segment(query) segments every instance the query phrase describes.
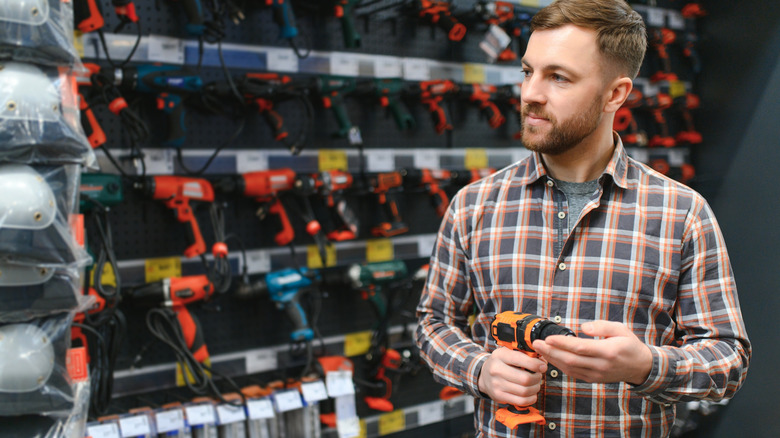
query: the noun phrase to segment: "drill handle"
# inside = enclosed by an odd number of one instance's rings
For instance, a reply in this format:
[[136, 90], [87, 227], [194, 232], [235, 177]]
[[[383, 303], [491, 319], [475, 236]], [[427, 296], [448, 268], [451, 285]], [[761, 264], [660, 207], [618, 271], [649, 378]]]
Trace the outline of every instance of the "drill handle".
[[175, 314], [187, 347], [195, 359], [200, 363], [206, 362], [209, 358], [209, 353], [203, 335], [203, 331], [198, 319], [187, 310], [186, 306], [179, 306], [174, 308]]
[[271, 202], [271, 206], [269, 207], [268, 212], [278, 217], [281, 225], [281, 230], [275, 235], [274, 240], [277, 245], [284, 246], [293, 241], [295, 233], [293, 228], [290, 222], [289, 217], [282, 203], [278, 198], [274, 198]]
[[346, 138], [353, 126], [343, 102], [343, 96], [337, 92], [334, 92], [329, 103], [331, 109], [339, 127], [338, 131], [332, 135], [335, 137], [340, 138]]
[[106, 143], [107, 139], [106, 135], [96, 118], [92, 109], [86, 101], [82, 93], [79, 93], [79, 101], [81, 124], [90, 145], [94, 148], [100, 147]]
[[199, 225], [192, 208], [189, 204], [188, 200], [186, 198], [176, 205], [177, 220], [185, 224], [186, 229], [190, 245], [185, 249], [184, 253], [185, 257], [190, 258], [198, 256], [205, 253], [207, 248], [200, 229]]
[[182, 146], [186, 137], [185, 120], [185, 113], [181, 97], [175, 94], [163, 93], [158, 98], [158, 107], [167, 115], [168, 123], [168, 137], [163, 143], [164, 146], [178, 148]]
[[399, 130], [402, 131], [412, 129], [416, 126], [416, 122], [414, 118], [396, 96], [388, 95], [387, 100], [388, 108]]
[[445, 131], [450, 131], [454, 128], [452, 126], [448, 121], [444, 109], [440, 106], [439, 101], [443, 98], [439, 97], [435, 97], [423, 102], [427, 107], [429, 112], [437, 134], [441, 134]]
[[206, 29], [203, 8], [200, 0], [181, 0], [188, 22], [185, 28], [190, 35], [197, 36], [203, 35]]
[[294, 341], [308, 341], [313, 339], [313, 331], [309, 326], [306, 315], [298, 300], [298, 294], [296, 294], [295, 298], [284, 304], [285, 311], [293, 326], [293, 331], [290, 338]]
[[361, 46], [361, 37], [357, 30], [353, 14], [354, 5], [361, 0], [340, 0], [335, 10], [335, 15], [340, 18], [345, 48], [357, 48]]
[[273, 13], [273, 19], [280, 28], [279, 38], [282, 39], [290, 40], [294, 38], [298, 35], [298, 30], [296, 26], [295, 19], [289, 0], [270, 0]]

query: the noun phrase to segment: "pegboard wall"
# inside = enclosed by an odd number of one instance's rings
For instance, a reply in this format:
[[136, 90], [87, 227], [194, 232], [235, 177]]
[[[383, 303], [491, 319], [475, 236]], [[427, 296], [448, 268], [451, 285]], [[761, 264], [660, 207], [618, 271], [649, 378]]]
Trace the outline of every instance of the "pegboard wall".
[[[346, 49], [339, 20], [326, 14], [325, 1], [291, 0], [301, 36], [295, 40], [299, 48], [312, 50], [308, 58], [290, 58], [291, 51], [269, 9], [251, 1], [233, 1], [244, 12], [237, 24], [225, 18], [217, 27], [222, 36], [218, 45], [212, 35], [204, 38], [202, 57], [197, 39], [186, 32], [187, 20], [179, 1], [135, 0], [143, 37], [130, 66], [161, 60], [153, 53], [159, 44], [179, 45], [170, 63], [188, 67], [206, 83], [225, 81], [225, 76], [272, 70], [273, 65], [286, 65], [280, 72], [298, 80], [334, 72], [333, 59], [347, 59], [359, 78], [377, 77], [377, 60], [387, 56], [402, 77], [410, 62], [421, 62], [432, 80], [441, 71], [463, 83], [474, 76], [466, 73], [476, 67], [483, 81], [499, 85], [520, 81], [519, 61], [498, 65], [490, 64], [480, 46], [488, 26], [473, 19], [474, 0], [451, 1], [455, 16], [470, 27], [463, 42], [450, 42], [444, 31], [402, 11], [399, 0], [364, 1], [367, 5], [354, 11], [360, 47]], [[241, 118], [207, 111], [190, 96], [184, 102], [186, 137], [180, 150], [188, 168], [199, 168], [216, 147], [225, 147], [203, 174], [212, 182], [246, 171], [289, 167], [300, 173], [321, 171], [321, 151], [342, 150], [346, 169], [358, 175], [373, 158], [390, 159], [384, 170], [419, 167], [420, 163], [436, 162], [441, 169], [466, 170], [470, 150], [482, 150], [479, 161], [485, 167], [500, 168], [526, 156], [513, 136], [520, 127], [513, 113], [506, 112], [506, 123], [494, 130], [468, 99], [445, 99], [442, 104], [454, 129], [437, 135], [431, 118], [419, 101], [403, 98], [417, 126], [400, 132], [390, 115], [370, 97], [347, 96], [344, 106], [353, 124], [361, 129], [362, 147], [360, 151], [346, 139], [332, 136], [338, 127], [332, 113], [322, 105], [315, 90], [307, 90], [315, 109], [303, 153], [293, 157], [258, 113]], [[295, 375], [303, 360], [286, 349], [291, 324], [267, 297], [242, 302], [232, 295], [245, 262], [238, 247], [268, 259], [248, 273], [253, 281], [268, 271], [306, 264], [313, 241], [304, 231], [306, 223], [299, 217], [290, 217], [296, 233], [296, 256], [274, 244], [275, 222], [257, 218], [258, 203], [252, 199], [218, 194], [217, 202], [224, 207], [226, 232], [241, 241], [239, 247], [228, 241], [234, 281], [230, 291], [190, 310], [200, 319], [216, 371], [251, 382]], [[161, 202], [150, 200], [134, 187], [140, 167], [127, 130], [105, 106], [92, 107], [107, 137], [106, 145], [130, 176], [124, 179], [125, 200], [109, 214], [119, 269], [127, 286], [144, 283], [145, 260], [163, 257], [180, 259], [182, 276], [203, 273], [199, 261], [180, 258], [187, 240], [184, 227]], [[698, 38], [694, 19], [683, 18], [678, 1], [637, 2], [635, 6], [652, 28], [672, 28], [679, 38], [666, 46], [670, 65], [662, 65], [655, 48], [651, 46], [635, 86], [646, 96], [668, 93], [679, 99], [695, 91], [698, 67], [690, 54]], [[117, 362], [116, 412], [132, 408], [139, 396], [161, 403], [171, 398], [174, 356], [165, 345], [152, 341], [145, 324], [145, 309], [124, 308], [129, 326], [126, 342]], [[317, 324], [330, 354], [341, 354], [345, 334], [370, 330], [376, 321], [370, 306], [356, 291], [325, 287], [321, 294], [303, 299], [304, 308], [318, 313]], [[408, 189], [398, 197], [399, 207], [410, 232], [391, 239], [395, 258], [404, 259], [412, 273], [425, 262], [440, 222], [424, 189]], [[170, 126], [156, 107], [155, 94], [126, 93], [126, 99], [149, 127], [150, 136], [135, 147], [145, 152], [147, 173], [185, 174], [174, 153], [161, 147]], [[366, 247], [377, 210], [376, 196], [364, 189], [347, 192], [346, 199], [360, 221], [356, 241], [335, 244], [338, 255], [334, 270], [366, 261]], [[660, 158], [675, 168], [688, 164], [690, 143], [671, 148], [650, 148], [629, 144], [631, 156], [648, 163]], [[397, 300], [398, 310], [392, 322], [398, 342], [409, 344], [408, 325], [414, 323], [413, 312], [420, 285]], [[424, 397], [417, 391], [398, 394], [398, 407], [436, 399], [438, 390], [426, 369], [410, 379], [414, 386], [431, 389]], [[291, 137], [306, 128], [302, 107], [293, 100], [275, 105]], [[126, 56], [135, 39], [133, 26], [126, 26], [120, 33], [106, 32], [107, 46], [115, 62]], [[99, 39], [93, 34], [80, 36], [84, 60], [108, 67]], [[635, 108], [633, 116], [648, 138], [660, 134], [657, 113], [650, 108]], [[206, 242], [214, 242], [207, 209], [197, 205], [195, 212]], [[669, 110], [666, 129], [674, 133], [688, 129], [679, 112]], [[667, 68], [678, 75], [674, 81], [652, 81], [653, 74]], [[104, 4], [105, 30], [114, 29], [120, 21]], [[518, 4], [518, 10], [533, 14], [545, 0]], [[263, 366], [250, 366], [251, 356], [275, 356]], [[523, 53], [525, 35], [512, 41], [512, 50]], [[102, 172], [118, 172], [101, 157]], [[254, 169], [247, 160], [261, 154], [261, 163]], [[274, 64], [269, 59], [279, 53], [286, 62]], [[289, 193], [282, 202], [296, 203], [295, 195]], [[444, 187], [452, 196], [459, 186], [449, 185]], [[419, 159], [427, 152], [434, 160]]]

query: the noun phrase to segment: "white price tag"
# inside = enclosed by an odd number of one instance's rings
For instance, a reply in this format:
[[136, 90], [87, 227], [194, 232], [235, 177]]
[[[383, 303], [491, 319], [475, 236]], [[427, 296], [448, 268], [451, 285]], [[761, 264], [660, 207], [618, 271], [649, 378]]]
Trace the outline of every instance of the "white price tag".
[[669, 23], [669, 28], [676, 30], [685, 30], [685, 22], [681, 12], [674, 10], [670, 10], [667, 14], [668, 19]]
[[[246, 251], [247, 265], [247, 273], [249, 274], [268, 273], [271, 269], [271, 265], [270, 254], [265, 250]], [[267, 358], [265, 358], [266, 362]], [[270, 369], [276, 368], [274, 367]]]
[[279, 391], [273, 394], [277, 412], [285, 412], [303, 408], [303, 404], [300, 392], [295, 389], [291, 390]]
[[371, 150], [367, 155], [367, 168], [369, 172], [389, 172], [395, 170], [395, 164], [394, 155], [391, 150]]
[[473, 414], [475, 409], [474, 404], [474, 400], [473, 398], [469, 396], [464, 396], [465, 402], [465, 413], [469, 414]]
[[502, 68], [500, 74], [502, 84], [515, 84], [523, 82], [524, 78], [524, 73], [521, 68], [514, 67], [512, 68]]
[[[173, 152], [170, 148], [165, 148], [163, 149], [144, 149], [143, 151], [145, 156], [144, 159], [147, 174], [154, 175], [170, 175], [174, 173]], [[140, 175], [141, 169], [139, 165], [136, 170]]]
[[263, 171], [268, 169], [268, 153], [257, 151], [239, 151], [236, 155], [236, 169], [238, 173], [244, 173], [256, 171]]
[[531, 151], [525, 149], [513, 148], [512, 153], [512, 158], [513, 162], [517, 162], [522, 160], [531, 155]]
[[400, 58], [385, 56], [375, 56], [374, 65], [374, 76], [378, 78], [398, 78], [402, 76], [402, 66]]
[[668, 161], [671, 166], [677, 167], [682, 166], [685, 162], [685, 154], [683, 150], [677, 149], [671, 148], [673, 149], [668, 149]]
[[269, 71], [284, 72], [298, 72], [299, 68], [298, 62], [298, 58], [292, 49], [268, 49], [266, 56], [267, 68]]
[[437, 169], [441, 167], [439, 163], [439, 156], [434, 150], [430, 149], [418, 149], [414, 151], [414, 166], [419, 169], [426, 168]]
[[213, 424], [216, 422], [216, 417], [213, 404], [201, 404], [199, 405], [194, 405], [185, 407], [187, 421], [190, 426]]
[[333, 52], [330, 57], [330, 73], [335, 75], [348, 76], [358, 76], [359, 72], [359, 62], [357, 57], [351, 54], [337, 52]]
[[649, 154], [647, 149], [641, 148], [631, 148], [627, 153], [634, 159], [642, 163], [649, 163]]
[[337, 430], [339, 438], [349, 438], [358, 437], [360, 434], [360, 422], [358, 417], [353, 417], [341, 420], [337, 420]]
[[274, 418], [275, 414], [272, 402], [269, 398], [264, 398], [260, 399], [252, 399], [247, 401], [247, 405], [248, 417], [252, 420]]
[[107, 423], [95, 425], [90, 426], [89, 424], [87, 427], [87, 434], [92, 438], [121, 438], [118, 424], [111, 422], [113, 423]]
[[354, 386], [352, 380], [352, 372], [348, 371], [334, 371], [326, 373], [326, 382], [328, 395], [335, 398], [341, 396], [354, 394]]
[[440, 402], [431, 402], [419, 406], [418, 413], [418, 425], [421, 426], [442, 421], [444, 418], [444, 413], [443, 404]]
[[647, 7], [648, 19], [648, 25], [655, 27], [665, 27], [665, 14], [663, 9], [654, 7]]
[[429, 234], [427, 235], [421, 235], [417, 237], [418, 247], [418, 257], [430, 257], [434, 248], [437, 236], [434, 234]]
[[243, 404], [238, 406], [230, 404], [219, 404], [216, 409], [219, 420], [220, 425], [230, 424], [246, 420], [246, 415]]
[[130, 417], [120, 418], [119, 423], [122, 437], [134, 437], [147, 435], [151, 433], [151, 429], [148, 417], [145, 415], [138, 415]]
[[318, 379], [317, 381], [304, 383], [301, 386], [301, 391], [304, 399], [307, 404], [311, 404], [328, 398], [327, 390], [323, 381]]
[[[264, 350], [250, 352], [246, 357], [246, 369], [247, 374], [253, 374], [277, 369], [278, 361], [276, 351]], [[270, 259], [268, 262], [268, 268], [261, 272], [270, 272]]]
[[183, 64], [185, 60], [185, 53], [183, 40], [171, 37], [158, 35], [150, 35], [148, 38], [148, 60], [154, 62], [162, 62], [172, 64]]
[[403, 68], [403, 78], [408, 80], [421, 81], [425, 81], [430, 80], [430, 67], [428, 62], [426, 59], [416, 58], [404, 58], [402, 62]]
[[170, 410], [155, 413], [155, 420], [157, 432], [158, 434], [182, 430], [185, 428], [183, 411], [180, 409], [174, 409]]
[[337, 420], [337, 428], [340, 438], [358, 436], [360, 432], [360, 428], [359, 419], [356, 413], [355, 399], [354, 395], [347, 395], [343, 396], [337, 397], [334, 400], [334, 408]]

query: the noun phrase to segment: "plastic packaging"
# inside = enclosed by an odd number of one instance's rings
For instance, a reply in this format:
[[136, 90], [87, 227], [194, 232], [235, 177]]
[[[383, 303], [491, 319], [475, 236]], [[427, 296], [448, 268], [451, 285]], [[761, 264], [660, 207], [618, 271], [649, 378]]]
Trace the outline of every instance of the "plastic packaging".
[[0, 0], [0, 59], [9, 59], [37, 64], [74, 66], [80, 64], [79, 55], [74, 46], [73, 24], [74, 20], [72, 2], [59, 0]]
[[[64, 164], [68, 163], [81, 164], [91, 167], [95, 166], [96, 158], [82, 128], [79, 115], [75, 77], [56, 68], [43, 67], [15, 62], [0, 62], [0, 160], [19, 163]], [[5, 2], [12, 0], [0, 0], [0, 6]]]
[[71, 230], [70, 223], [71, 214], [74, 210], [80, 175], [77, 165], [54, 166], [39, 166], [33, 167], [20, 164], [0, 164], [0, 262], [17, 265], [29, 265], [50, 267], [83, 266], [89, 262], [89, 256], [81, 245], [77, 243]]
[[0, 278], [0, 323], [18, 322], [47, 316], [53, 314], [73, 310], [78, 306], [81, 293], [77, 274], [68, 269], [56, 269], [32, 266], [17, 266], [0, 263], [0, 270], [3, 274]]
[[66, 355], [70, 342], [70, 330], [73, 313], [67, 312], [22, 323], [0, 324], [0, 416], [15, 416], [31, 414], [49, 414], [66, 413], [74, 409], [74, 392], [71, 380], [66, 367]]
[[90, 389], [88, 381], [75, 384], [76, 400], [73, 411], [48, 416], [44, 415], [24, 415], [9, 417], [0, 417], [0, 423], [2, 423], [2, 436], [8, 438], [46, 438], [81, 437], [85, 436], [86, 423], [88, 411], [89, 393]]

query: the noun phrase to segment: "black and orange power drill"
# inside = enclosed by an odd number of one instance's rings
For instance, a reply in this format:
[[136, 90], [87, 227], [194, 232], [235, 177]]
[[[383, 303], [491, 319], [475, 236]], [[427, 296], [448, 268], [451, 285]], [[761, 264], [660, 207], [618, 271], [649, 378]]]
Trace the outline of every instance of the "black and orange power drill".
[[[549, 336], [554, 335], [575, 336], [574, 332], [570, 329], [537, 315], [511, 311], [506, 311], [496, 315], [491, 325], [491, 335], [499, 346], [522, 352], [531, 357], [540, 357], [533, 348], [532, 344], [534, 340], [544, 340]], [[496, 416], [497, 420], [511, 429], [515, 429], [521, 424], [535, 423], [540, 424], [547, 423], [539, 410], [530, 406], [521, 406], [511, 405], [497, 411]]]

